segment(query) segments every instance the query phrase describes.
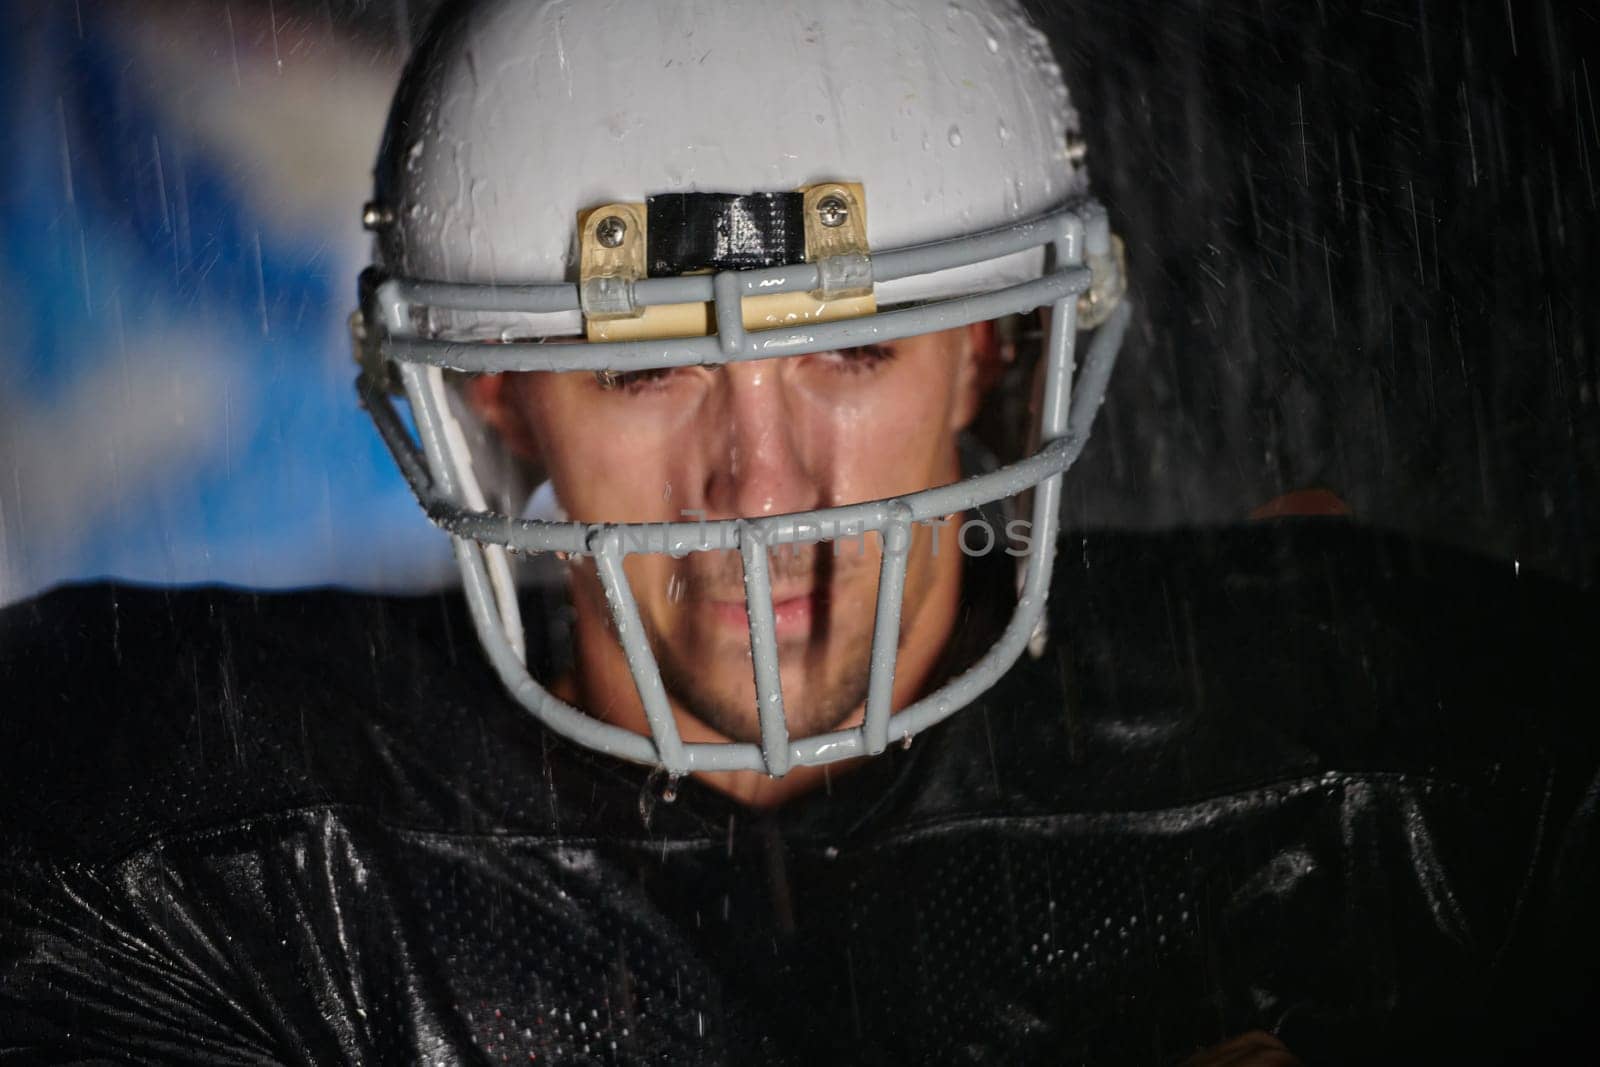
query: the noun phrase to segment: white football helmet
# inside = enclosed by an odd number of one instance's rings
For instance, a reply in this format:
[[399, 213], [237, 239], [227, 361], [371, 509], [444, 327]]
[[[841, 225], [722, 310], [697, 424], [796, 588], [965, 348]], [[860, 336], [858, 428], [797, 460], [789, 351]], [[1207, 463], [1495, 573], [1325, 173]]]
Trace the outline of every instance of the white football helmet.
[[[494, 668], [517, 699], [552, 730], [589, 747], [681, 774], [699, 770], [785, 770], [881, 751], [966, 706], [1004, 673], [1038, 632], [1051, 576], [1061, 476], [1082, 451], [1128, 319], [1119, 247], [1089, 190], [1077, 119], [1047, 41], [1013, 0], [608, 0], [487, 0], [445, 8], [417, 49], [396, 95], [364, 221], [377, 237], [352, 324], [363, 400], [428, 516], [452, 536], [477, 630]], [[484, 433], [449, 386], [446, 372], [626, 371], [804, 355], [904, 337], [1049, 308], [1036, 451], [993, 472], [908, 495], [801, 513], [711, 522], [591, 525], [530, 517], [480, 443]], [[897, 713], [890, 708], [910, 524], [1031, 493], [1033, 533], [1011, 622], [977, 664]], [[807, 738], [789, 737], [776, 657], [767, 550], [842, 530], [876, 531], [884, 544], [864, 725]], [[628, 553], [732, 550], [742, 553], [761, 742], [682, 742], [621, 562]], [[527, 672], [508, 551], [592, 556], [653, 736], [606, 724], [557, 698]], [[1073, 381], [1076, 334], [1094, 329], [1084, 372]], [[395, 393], [407, 400], [419, 439], [411, 437], [393, 403]]]

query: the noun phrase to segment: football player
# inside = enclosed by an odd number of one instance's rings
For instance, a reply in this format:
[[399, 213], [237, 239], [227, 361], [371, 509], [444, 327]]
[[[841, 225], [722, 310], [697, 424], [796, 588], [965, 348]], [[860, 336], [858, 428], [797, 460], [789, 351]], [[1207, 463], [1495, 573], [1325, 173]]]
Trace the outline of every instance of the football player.
[[[1048, 43], [1014, 0], [478, 2], [447, 6], [419, 46], [398, 89], [364, 218], [375, 245], [352, 324], [363, 400], [427, 514], [454, 539], [463, 592], [437, 599], [73, 588], [8, 613], [4, 686], [25, 708], [6, 722], [0, 937], [0, 1047], [26, 1057], [281, 1062], [1023, 1062], [1251, 1064], [1497, 1060], [1577, 1019], [1592, 944], [1594, 726], [1561, 723], [1541, 678], [1582, 676], [1594, 604], [1563, 589], [1487, 578], [1459, 558], [1420, 564], [1390, 540], [1341, 525], [1286, 525], [1187, 540], [1058, 537], [1060, 486], [1085, 446], [1133, 311], [1121, 246], [1092, 189], [1080, 123]], [[1510, 745], [1494, 708], [1525, 707], [1528, 738]], [[1522, 664], [1509, 684], [1490, 651]]]

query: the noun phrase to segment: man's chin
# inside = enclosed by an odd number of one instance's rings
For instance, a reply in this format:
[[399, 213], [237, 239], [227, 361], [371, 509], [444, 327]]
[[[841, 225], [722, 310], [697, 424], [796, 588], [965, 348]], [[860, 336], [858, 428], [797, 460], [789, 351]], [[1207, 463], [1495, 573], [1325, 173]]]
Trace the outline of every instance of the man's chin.
[[[664, 663], [663, 680], [669, 692], [691, 716], [729, 740], [760, 743], [761, 730], [753, 686], [749, 682], [739, 685], [730, 681], [725, 689], [708, 685], [705, 676], [692, 680], [680, 677]], [[859, 685], [843, 685], [818, 693], [813, 687], [784, 678], [785, 717], [790, 739], [814, 736], [839, 728], [861, 705], [865, 698], [866, 683], [864, 667]]]
[[[759, 742], [761, 738], [748, 631], [695, 618], [682, 620], [691, 623], [667, 638], [658, 629], [651, 634], [665, 688], [679, 706], [721, 736], [734, 741]], [[780, 673], [789, 737], [800, 738], [828, 732], [841, 726], [866, 698], [871, 632], [857, 634], [832, 633], [825, 641], [809, 631], [776, 634]], [[810, 619], [797, 629], [810, 630]]]

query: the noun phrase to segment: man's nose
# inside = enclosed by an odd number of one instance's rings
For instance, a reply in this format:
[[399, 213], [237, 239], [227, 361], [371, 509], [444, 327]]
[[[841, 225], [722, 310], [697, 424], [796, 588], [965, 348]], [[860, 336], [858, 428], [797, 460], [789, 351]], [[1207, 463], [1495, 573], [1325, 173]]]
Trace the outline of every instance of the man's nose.
[[717, 404], [713, 416], [724, 432], [707, 434], [705, 438], [714, 452], [707, 457], [706, 501], [709, 509], [719, 517], [758, 517], [817, 507], [822, 495], [805, 456], [792, 392], [779, 373], [779, 360], [760, 360], [726, 365], [717, 374]]

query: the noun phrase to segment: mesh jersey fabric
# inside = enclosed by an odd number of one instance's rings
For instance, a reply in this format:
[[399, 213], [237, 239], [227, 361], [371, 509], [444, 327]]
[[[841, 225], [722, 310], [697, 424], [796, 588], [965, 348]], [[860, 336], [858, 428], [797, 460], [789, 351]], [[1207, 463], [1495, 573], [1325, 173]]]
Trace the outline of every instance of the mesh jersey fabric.
[[751, 811], [687, 780], [669, 804], [649, 771], [581, 751], [542, 730], [503, 693], [483, 662], [459, 599], [86, 586], [63, 589], [0, 614], [0, 1062], [110, 1058], [171, 1063], [467, 1062], [472, 1063], [1014, 1062], [1166, 1064], [1245, 1028], [1271, 1028], [1307, 1063], [1515, 1062], [1593, 1012], [1596, 947], [1596, 598], [1475, 557], [1330, 519], [1211, 531], [1070, 536], [1061, 543], [1048, 654], [1021, 663], [974, 708], [776, 812]]

